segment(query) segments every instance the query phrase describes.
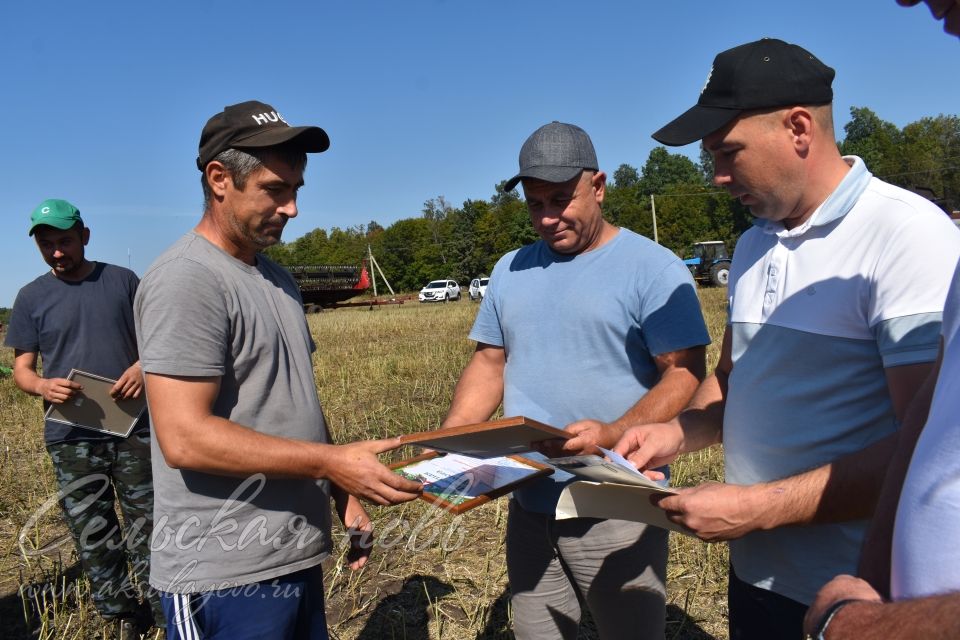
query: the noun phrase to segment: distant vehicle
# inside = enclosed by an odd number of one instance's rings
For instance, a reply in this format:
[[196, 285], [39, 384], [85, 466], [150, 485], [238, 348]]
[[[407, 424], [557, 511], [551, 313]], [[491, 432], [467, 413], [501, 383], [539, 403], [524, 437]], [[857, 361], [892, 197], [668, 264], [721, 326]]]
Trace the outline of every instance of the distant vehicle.
[[471, 281], [468, 291], [469, 298], [473, 301], [480, 301], [485, 295], [486, 289], [489, 282], [489, 277], [482, 277], [480, 278], [476, 278]]
[[361, 294], [371, 285], [365, 263], [359, 265], [336, 265], [332, 264], [314, 265], [289, 265], [285, 267], [293, 276], [299, 288], [304, 305], [308, 309], [314, 307], [331, 308], [351, 298]]
[[457, 282], [453, 280], [436, 280], [429, 283], [421, 289], [418, 296], [419, 302], [446, 302], [450, 300], [459, 300], [461, 296], [460, 288]]
[[727, 286], [731, 261], [723, 241], [706, 241], [693, 244], [693, 257], [685, 259], [684, 263], [689, 268], [692, 275], [698, 283], [707, 284], [715, 286]]

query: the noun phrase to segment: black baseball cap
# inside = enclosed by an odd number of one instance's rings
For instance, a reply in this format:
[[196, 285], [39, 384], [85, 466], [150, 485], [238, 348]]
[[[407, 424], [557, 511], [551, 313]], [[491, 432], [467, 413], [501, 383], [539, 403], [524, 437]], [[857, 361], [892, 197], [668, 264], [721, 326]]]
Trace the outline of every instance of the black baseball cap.
[[744, 111], [788, 106], [829, 104], [833, 100], [832, 83], [835, 71], [800, 46], [769, 37], [721, 52], [715, 58], [709, 76], [696, 105], [652, 135], [655, 140], [669, 146], [681, 146], [699, 140], [725, 126]]
[[584, 130], [574, 125], [554, 121], [537, 129], [523, 144], [519, 157], [520, 172], [504, 184], [504, 191], [511, 191], [524, 178], [532, 178], [554, 183], [563, 183], [572, 179], [585, 169], [598, 170], [598, 163], [592, 142]]
[[273, 106], [257, 101], [247, 101], [238, 104], [226, 106], [222, 112], [215, 115], [208, 120], [201, 134], [197, 164], [199, 170], [204, 171], [206, 165], [220, 153], [229, 148], [242, 149], [265, 148], [287, 143], [295, 143], [298, 148], [305, 152], [322, 152], [329, 148], [330, 143], [328, 135], [322, 128], [314, 126], [291, 127]]

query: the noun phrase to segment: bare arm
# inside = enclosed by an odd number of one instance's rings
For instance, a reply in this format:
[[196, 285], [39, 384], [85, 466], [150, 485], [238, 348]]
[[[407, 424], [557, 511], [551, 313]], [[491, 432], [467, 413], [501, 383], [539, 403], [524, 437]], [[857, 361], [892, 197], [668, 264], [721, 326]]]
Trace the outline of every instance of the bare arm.
[[379, 504], [394, 504], [416, 498], [421, 485], [393, 473], [378, 461], [376, 455], [399, 446], [399, 438], [334, 445], [294, 440], [261, 433], [213, 414], [212, 407], [219, 391], [220, 379], [176, 377], [147, 373], [146, 382], [154, 433], [167, 464], [174, 468], [190, 469], [215, 474], [241, 476], [257, 473], [275, 477], [327, 478], [347, 492]]
[[[356, 496], [352, 495], [335, 483], [330, 482], [330, 491], [335, 507], [336, 512], [344, 527], [349, 547], [347, 551], [346, 562], [349, 568], [354, 571], [361, 569], [368, 561], [374, 547], [374, 524], [361, 502]], [[335, 443], [331, 436], [330, 442]]]
[[660, 375], [659, 381], [617, 420], [606, 424], [595, 420], [581, 420], [566, 426], [566, 430], [576, 435], [572, 439], [555, 442], [556, 446], [547, 452], [556, 455], [566, 455], [586, 453], [596, 453], [596, 447], [612, 448], [631, 425], [663, 422], [674, 418], [690, 401], [705, 375], [705, 347], [699, 346], [658, 355], [653, 358]]
[[[56, 404], [62, 403], [74, 395], [82, 388], [82, 384], [63, 378], [43, 378], [37, 374], [37, 352], [15, 350], [14, 371], [15, 384], [23, 391], [32, 395], [41, 396], [44, 400]], [[142, 391], [143, 381], [139, 360], [129, 367], [120, 377], [111, 390], [111, 396], [116, 399], [138, 397]]]
[[14, 369], [13, 375], [15, 384], [23, 391], [31, 395], [41, 396], [45, 401], [55, 404], [60, 404], [72, 397], [82, 388], [80, 384], [64, 378], [43, 378], [37, 374], [37, 352], [15, 350]]
[[908, 410], [898, 433], [898, 439], [881, 489], [872, 521], [865, 540], [857, 574], [867, 581], [884, 597], [889, 596], [890, 565], [894, 524], [901, 491], [914, 450], [928, 416], [943, 356], [943, 343], [941, 338], [939, 355], [927, 379], [916, 395]]
[[[711, 483], [680, 490], [680, 494], [662, 499], [658, 504], [669, 512], [668, 517], [692, 530], [702, 539], [712, 541], [735, 539], [755, 530], [767, 530], [787, 525], [845, 521], [869, 517], [874, 511], [886, 471], [896, 444], [897, 434], [892, 434], [868, 447], [806, 472], [775, 481], [746, 486]], [[886, 369], [887, 378], [898, 419], [906, 410], [906, 406], [926, 379], [933, 365], [929, 363]]]
[[503, 374], [506, 360], [505, 351], [502, 347], [482, 343], [478, 343], [474, 353], [461, 375], [456, 386], [450, 408], [442, 424], [442, 428], [450, 427], [481, 422], [489, 419], [500, 405], [503, 397]]
[[804, 630], [808, 633], [814, 630], [830, 607], [835, 603], [847, 599], [854, 600], [838, 611], [829, 623], [825, 636], [829, 640], [885, 640], [889, 638], [960, 638], [960, 592], [894, 602], [882, 602], [879, 595], [865, 581], [846, 575], [835, 578], [821, 589], [806, 616]]
[[674, 418], [665, 422], [637, 425], [627, 429], [616, 444], [614, 450], [627, 458], [641, 469], [657, 467], [671, 462], [681, 453], [695, 451], [720, 442], [728, 379], [732, 366], [729, 328], [724, 333], [719, 362], [713, 374], [707, 377], [696, 389], [686, 408]]
[[331, 493], [337, 513], [346, 531], [349, 543], [346, 561], [351, 570], [358, 570], [366, 564], [373, 549], [373, 523], [360, 501], [335, 484], [331, 482]]
[[[862, 450], [846, 455], [831, 463], [801, 474], [779, 481], [757, 485], [757, 491], [760, 496], [780, 496], [780, 498], [761, 498], [766, 504], [760, 506], [768, 515], [768, 528], [781, 525], [844, 521], [870, 517], [874, 512], [883, 482], [897, 443], [898, 434], [892, 434]], [[885, 369], [897, 421], [902, 421], [911, 400], [923, 385], [933, 367], [932, 362]]]

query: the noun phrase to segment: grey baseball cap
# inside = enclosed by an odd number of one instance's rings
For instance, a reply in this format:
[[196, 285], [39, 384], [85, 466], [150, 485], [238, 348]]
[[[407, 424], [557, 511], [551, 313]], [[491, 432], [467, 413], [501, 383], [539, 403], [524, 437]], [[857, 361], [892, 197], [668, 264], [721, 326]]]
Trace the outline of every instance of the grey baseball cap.
[[599, 170], [598, 164], [593, 144], [584, 130], [574, 125], [554, 121], [537, 129], [524, 143], [519, 154], [519, 173], [505, 183], [503, 191], [511, 191], [524, 178], [531, 178], [554, 183], [563, 183], [572, 179], [585, 169]]

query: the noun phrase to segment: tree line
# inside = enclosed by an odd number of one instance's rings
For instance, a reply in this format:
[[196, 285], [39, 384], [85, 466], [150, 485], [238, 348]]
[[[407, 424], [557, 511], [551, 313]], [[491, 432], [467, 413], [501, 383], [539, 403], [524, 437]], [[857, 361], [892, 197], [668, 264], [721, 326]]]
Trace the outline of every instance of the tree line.
[[[505, 192], [500, 182], [488, 200], [467, 200], [457, 208], [440, 196], [427, 200], [418, 215], [396, 221], [386, 228], [376, 222], [345, 228], [317, 228], [301, 237], [269, 248], [265, 253], [281, 264], [359, 264], [370, 249], [395, 291], [416, 291], [432, 279], [452, 278], [463, 284], [482, 274], [489, 274], [498, 258], [506, 252], [536, 240], [523, 200], [516, 190]], [[622, 163], [609, 177], [603, 215], [612, 223], [653, 239], [655, 210], [658, 241], [681, 257], [688, 256], [693, 242], [722, 239], [731, 252], [739, 236], [753, 223], [748, 209], [712, 185], [712, 164], [710, 156], [702, 150], [699, 163], [656, 146], [640, 169]], [[949, 211], [960, 207], [960, 116], [950, 115], [929, 116], [900, 128], [883, 120], [868, 108], [852, 107], [850, 121], [844, 127], [845, 138], [837, 142], [842, 154], [861, 156], [873, 174], [892, 183], [923, 193]]]

